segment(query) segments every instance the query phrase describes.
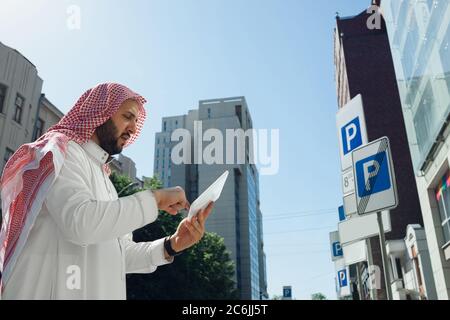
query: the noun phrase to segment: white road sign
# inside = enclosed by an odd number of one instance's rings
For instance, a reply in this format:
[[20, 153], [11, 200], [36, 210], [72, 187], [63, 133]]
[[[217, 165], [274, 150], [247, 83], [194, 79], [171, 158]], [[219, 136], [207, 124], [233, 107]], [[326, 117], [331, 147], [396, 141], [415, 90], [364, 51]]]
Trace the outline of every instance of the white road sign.
[[350, 168], [348, 169], [342, 173], [342, 184], [343, 196], [348, 195], [352, 193], [354, 193], [354, 185], [355, 187], [354, 181], [353, 170], [354, 169]]
[[344, 171], [352, 167], [351, 151], [367, 143], [368, 141], [362, 99], [361, 95], [358, 95], [345, 105], [345, 106], [338, 110], [336, 117], [337, 131], [338, 135], [340, 158], [341, 156], [341, 169]]
[[343, 204], [346, 217], [350, 217], [351, 216], [357, 212], [356, 204], [356, 200], [355, 193], [351, 193], [343, 197]]
[[365, 240], [361, 240], [354, 242], [348, 243], [342, 246], [345, 264], [347, 265], [351, 265], [360, 262], [367, 261], [367, 251], [366, 240], [364, 239]]
[[[356, 215], [351, 218], [344, 221], [339, 222], [338, 226], [339, 234], [339, 238], [342, 245], [359, 240], [368, 238], [379, 235], [379, 227], [377, 221], [377, 214], [367, 214], [369, 215], [358, 216]], [[387, 232], [391, 232], [391, 223], [389, 211], [383, 211], [382, 216], [384, 231]]]

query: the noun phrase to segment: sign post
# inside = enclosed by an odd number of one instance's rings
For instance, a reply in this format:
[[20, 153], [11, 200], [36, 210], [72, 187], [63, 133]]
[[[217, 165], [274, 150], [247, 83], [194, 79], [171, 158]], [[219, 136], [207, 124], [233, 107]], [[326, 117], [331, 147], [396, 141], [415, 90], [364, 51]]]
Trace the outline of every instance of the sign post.
[[386, 286], [387, 299], [392, 301], [392, 291], [390, 281], [389, 271], [387, 263], [387, 258], [386, 245], [385, 236], [381, 214], [380, 210], [378, 213], [377, 211], [377, 216], [378, 224], [380, 232], [379, 239], [380, 237], [380, 245], [382, 254], [382, 258], [384, 273], [384, 275]]
[[388, 137], [383, 137], [368, 144], [358, 148], [352, 152], [352, 158], [354, 175], [357, 212], [360, 215], [364, 215], [377, 212], [377, 219], [379, 230], [380, 243], [386, 286], [387, 299], [391, 301], [392, 295], [390, 280], [390, 271], [387, 263], [388, 259], [386, 249], [385, 236], [382, 215], [381, 211], [395, 208], [398, 204], [398, 200], [394, 170], [389, 141]]

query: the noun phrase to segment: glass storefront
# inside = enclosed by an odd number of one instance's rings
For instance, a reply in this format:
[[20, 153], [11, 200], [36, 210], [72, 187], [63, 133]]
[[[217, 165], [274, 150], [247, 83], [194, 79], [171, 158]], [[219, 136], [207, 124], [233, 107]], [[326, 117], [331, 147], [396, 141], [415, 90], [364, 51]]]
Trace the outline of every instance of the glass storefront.
[[434, 0], [383, 0], [381, 3], [383, 15], [386, 21], [391, 49], [397, 78], [412, 158], [416, 172], [421, 169], [441, 131], [450, 112], [450, 1]]

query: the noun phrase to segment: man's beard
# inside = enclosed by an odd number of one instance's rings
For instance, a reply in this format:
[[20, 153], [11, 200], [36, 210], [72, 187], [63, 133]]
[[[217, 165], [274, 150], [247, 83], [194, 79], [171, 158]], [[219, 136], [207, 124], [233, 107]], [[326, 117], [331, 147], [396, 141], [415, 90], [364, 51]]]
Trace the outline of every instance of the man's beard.
[[97, 127], [95, 131], [99, 141], [100, 147], [106, 151], [110, 156], [118, 154], [122, 152], [123, 147], [118, 145], [118, 130], [114, 123], [110, 118], [105, 123], [98, 127]]

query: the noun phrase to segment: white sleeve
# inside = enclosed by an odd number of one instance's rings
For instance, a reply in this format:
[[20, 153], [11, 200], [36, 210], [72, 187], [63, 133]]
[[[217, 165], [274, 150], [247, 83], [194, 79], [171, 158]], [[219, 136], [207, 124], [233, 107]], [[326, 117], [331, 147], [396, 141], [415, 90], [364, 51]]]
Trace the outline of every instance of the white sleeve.
[[88, 245], [118, 238], [150, 223], [156, 220], [158, 213], [156, 201], [152, 192], [148, 190], [142, 191], [130, 196], [111, 201], [100, 201], [95, 199], [90, 189], [89, 164], [81, 151], [69, 144], [65, 161], [60, 173], [50, 190], [45, 203], [50, 214], [66, 239], [76, 244], [83, 245]]
[[129, 234], [120, 240], [125, 249], [126, 265], [126, 273], [150, 273], [155, 271], [158, 266], [172, 263], [174, 259], [173, 257], [169, 260], [165, 260], [164, 249], [164, 238], [149, 242], [141, 242], [137, 243], [132, 240], [132, 235]]

